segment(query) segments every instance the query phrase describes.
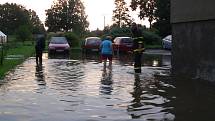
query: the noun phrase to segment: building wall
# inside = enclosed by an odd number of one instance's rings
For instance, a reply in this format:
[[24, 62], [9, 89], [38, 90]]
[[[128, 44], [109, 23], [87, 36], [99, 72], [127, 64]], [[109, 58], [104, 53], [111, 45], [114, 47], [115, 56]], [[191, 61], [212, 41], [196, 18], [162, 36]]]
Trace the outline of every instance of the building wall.
[[215, 0], [171, 0], [171, 13], [172, 31], [173, 39], [172, 62], [172, 74], [178, 76], [193, 78], [198, 78], [211, 81], [215, 81], [215, 53], [214, 55], [215, 49], [215, 7], [211, 7], [215, 4]]
[[172, 30], [174, 37], [173, 35], [173, 40], [172, 61], [172, 73], [175, 75], [188, 77], [195, 78], [199, 78], [207, 80], [215, 81], [215, 53], [214, 55], [215, 49], [215, 20], [211, 21], [208, 21], [190, 22], [183, 23], [173, 24]]
[[207, 20], [211, 19], [215, 19], [215, 9], [214, 4], [215, 6], [215, 0], [171, 0], [171, 19], [172, 23], [186, 22], [191, 21]]

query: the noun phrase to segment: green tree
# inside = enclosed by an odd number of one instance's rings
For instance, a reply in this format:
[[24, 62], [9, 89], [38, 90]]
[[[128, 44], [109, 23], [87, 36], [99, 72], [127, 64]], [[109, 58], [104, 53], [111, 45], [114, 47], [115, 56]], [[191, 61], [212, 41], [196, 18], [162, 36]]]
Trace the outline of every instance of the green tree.
[[29, 32], [30, 27], [27, 25], [22, 25], [17, 28], [19, 29], [16, 29], [16, 37], [17, 41], [22, 41], [24, 44], [24, 41], [27, 41], [32, 40], [32, 34], [30, 30]]
[[139, 12], [139, 18], [142, 19], [148, 18], [148, 20], [150, 24], [150, 29], [152, 26], [152, 22], [156, 19], [155, 15], [156, 5], [155, 7], [156, 0], [132, 0], [131, 3], [130, 8], [131, 6], [132, 10], [137, 10], [137, 9], [141, 10]]
[[112, 19], [115, 25], [119, 27], [124, 26], [129, 26], [132, 22], [131, 16], [129, 14], [129, 10], [127, 6], [126, 7], [126, 2], [123, 0], [115, 0], [115, 5], [116, 7], [114, 11], [113, 10], [113, 14]]
[[52, 6], [50, 9], [46, 10], [46, 14], [47, 18], [46, 19], [45, 24], [48, 28], [48, 31], [55, 31], [53, 32], [60, 31], [69, 31], [71, 30], [75, 32], [76, 33], [82, 33], [88, 29], [89, 24], [87, 20], [87, 16], [85, 14], [85, 8], [81, 0], [57, 0]]
[[40, 34], [45, 33], [45, 29], [43, 24], [40, 20], [38, 16], [35, 11], [34, 11], [30, 9], [29, 11], [28, 9], [31, 24], [32, 28], [32, 33], [35, 34]]
[[[86, 32], [87, 31], [89, 26], [89, 22], [87, 20], [87, 16], [85, 12], [85, 7], [83, 3], [79, 0], [76, 0], [75, 3], [76, 3], [75, 6], [75, 10], [74, 8], [73, 13], [70, 13], [70, 15], [74, 15], [72, 24], [72, 28], [74, 32], [75, 33], [79, 35], [79, 36], [83, 36]], [[71, 5], [70, 8], [72, 7]], [[72, 2], [71, 0], [70, 2]]]
[[112, 35], [115, 39], [115, 37], [124, 36], [131, 36], [131, 34], [130, 27], [126, 27], [125, 26], [121, 27], [112, 27], [110, 31], [110, 35]]
[[157, 8], [155, 12], [156, 19], [157, 17], [155, 24], [154, 22], [153, 27], [157, 29], [159, 31], [159, 35], [163, 37], [168, 35], [171, 34], [171, 30], [170, 17], [170, 0], [156, 0], [156, 8]]
[[[50, 9], [46, 10], [46, 16], [47, 16], [45, 21], [45, 25], [48, 27], [48, 31], [51, 31], [56, 32], [61, 30], [62, 26], [59, 25], [63, 22], [63, 23], [68, 26], [65, 21], [65, 17], [67, 20], [67, 16], [65, 14], [67, 13], [63, 13], [63, 8], [66, 8], [62, 6], [65, 5], [63, 6], [67, 6], [66, 2], [59, 1], [55, 1], [51, 7]], [[64, 19], [62, 19], [63, 17], [61, 16], [64, 16]]]
[[0, 27], [2, 30], [3, 31], [7, 34], [14, 34], [16, 29], [20, 26], [23, 25], [30, 25], [30, 20], [28, 15], [29, 15], [28, 11], [23, 7], [24, 6], [18, 5], [14, 3], [8, 4], [10, 3], [6, 3], [1, 5], [0, 6]]
[[31, 10], [27, 10], [26, 8], [21, 5], [19, 5], [14, 3], [8, 4], [10, 3], [6, 3], [1, 5], [0, 6], [0, 27], [2, 30], [3, 31], [8, 34], [14, 34], [19, 27], [24, 25], [28, 26], [29, 30], [34, 33], [41, 33], [45, 32], [45, 29], [43, 25], [35, 11]]

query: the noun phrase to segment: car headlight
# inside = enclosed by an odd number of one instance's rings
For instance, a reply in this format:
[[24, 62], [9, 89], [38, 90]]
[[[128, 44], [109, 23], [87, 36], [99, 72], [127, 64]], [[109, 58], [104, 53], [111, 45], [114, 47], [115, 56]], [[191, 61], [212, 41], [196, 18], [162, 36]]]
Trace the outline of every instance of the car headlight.
[[69, 49], [70, 47], [68, 44], [65, 48], [65, 49]]
[[51, 46], [49, 46], [49, 49], [55, 49], [55, 47]]

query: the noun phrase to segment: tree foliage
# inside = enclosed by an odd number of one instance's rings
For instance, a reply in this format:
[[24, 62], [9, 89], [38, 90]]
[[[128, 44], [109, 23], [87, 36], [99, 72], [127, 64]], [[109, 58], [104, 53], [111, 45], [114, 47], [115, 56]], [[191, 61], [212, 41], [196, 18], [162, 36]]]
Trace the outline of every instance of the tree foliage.
[[131, 16], [129, 14], [129, 10], [127, 6], [126, 7], [126, 2], [123, 0], [115, 0], [115, 5], [116, 7], [114, 11], [113, 12], [112, 20], [113, 20], [115, 26], [121, 27], [122, 26], [129, 26], [132, 22]]
[[5, 3], [7, 4], [0, 5], [0, 27], [2, 30], [3, 31], [8, 34], [13, 34], [17, 28], [18, 27], [21, 25], [28, 25], [30, 24], [30, 20], [28, 16], [28, 12], [23, 6], [15, 4], [16, 3], [8, 4], [10, 3]]
[[[43, 25], [39, 18], [36, 14], [37, 13], [31, 10], [28, 10], [24, 7], [21, 5], [19, 5], [15, 3], [8, 4], [10, 3], [6, 3], [1, 5], [0, 6], [0, 26], [1, 30], [7, 34], [14, 34], [19, 27], [22, 26], [27, 26], [29, 27], [29, 31], [35, 30], [34, 34], [35, 33], [40, 33], [40, 32], [45, 30]], [[39, 29], [37, 31], [37, 28], [41, 28]]]
[[157, 8], [155, 12], [156, 19], [157, 17], [155, 24], [154, 22], [153, 27], [157, 29], [159, 31], [159, 35], [163, 37], [168, 35], [171, 34], [171, 30], [170, 17], [170, 0], [156, 0], [156, 8]]
[[30, 30], [29, 32], [29, 28], [31, 28], [27, 25], [23, 25], [19, 26], [16, 30], [16, 40], [19, 41], [25, 42], [24, 41], [32, 40], [32, 34]]
[[45, 33], [45, 29], [44, 26], [38, 16], [35, 11], [30, 9], [28, 12], [29, 13], [30, 21], [32, 28], [32, 33], [35, 34], [40, 34]]
[[119, 27], [113, 27], [110, 32], [110, 36], [111, 34], [115, 39], [115, 37], [126, 36], [131, 36], [131, 34], [130, 27], [123, 27], [117, 28]]
[[46, 15], [47, 17], [45, 23], [48, 28], [48, 31], [54, 31], [52, 32], [63, 31], [67, 31], [71, 30], [76, 33], [81, 34], [86, 31], [89, 25], [88, 20], [87, 22], [87, 17], [85, 13], [85, 8], [81, 0], [58, 0], [54, 2], [50, 9], [46, 10]]
[[132, 10], [140, 10], [139, 13], [139, 18], [142, 19], [148, 18], [148, 20], [150, 24], [150, 29], [152, 26], [152, 22], [156, 19], [155, 15], [156, 5], [155, 7], [156, 0], [132, 0], [131, 3], [130, 8], [131, 6]]
[[[171, 34], [170, 14], [170, 0], [132, 0], [130, 7], [133, 9], [131, 10], [135, 10], [139, 9], [140, 10], [139, 15], [140, 19], [148, 18], [148, 20], [150, 23], [150, 30], [152, 26], [158, 30], [158, 34], [163, 37], [167, 35]], [[152, 25], [152, 23], [155, 19], [155, 21]]]
[[76, 36], [78, 35], [72, 32], [66, 32], [64, 35], [67, 39], [70, 45], [70, 46], [74, 47], [78, 47], [80, 43], [80, 37]]

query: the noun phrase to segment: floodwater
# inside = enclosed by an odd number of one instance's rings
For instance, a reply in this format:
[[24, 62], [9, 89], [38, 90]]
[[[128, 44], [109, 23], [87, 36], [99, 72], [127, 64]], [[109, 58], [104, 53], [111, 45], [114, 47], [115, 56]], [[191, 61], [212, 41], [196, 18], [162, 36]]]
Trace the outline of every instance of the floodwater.
[[142, 73], [138, 75], [134, 73], [132, 55], [125, 55], [115, 56], [112, 64], [104, 66], [101, 62], [97, 54], [89, 54], [73, 53], [69, 56], [63, 56], [57, 55], [50, 57], [44, 52], [43, 66], [36, 66], [34, 57], [29, 58], [22, 64], [8, 74], [1, 84], [0, 89], [0, 121], [210, 121], [214, 120], [213, 111], [215, 104], [215, 89], [213, 85], [197, 81], [181, 79], [175, 79], [170, 76], [171, 55], [153, 54], [143, 54], [143, 60]]

